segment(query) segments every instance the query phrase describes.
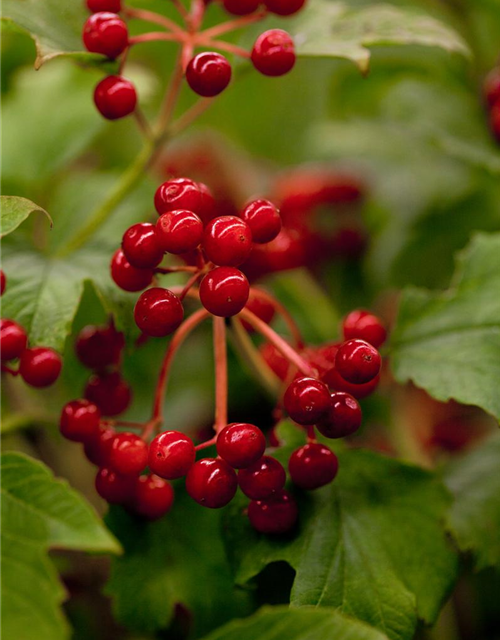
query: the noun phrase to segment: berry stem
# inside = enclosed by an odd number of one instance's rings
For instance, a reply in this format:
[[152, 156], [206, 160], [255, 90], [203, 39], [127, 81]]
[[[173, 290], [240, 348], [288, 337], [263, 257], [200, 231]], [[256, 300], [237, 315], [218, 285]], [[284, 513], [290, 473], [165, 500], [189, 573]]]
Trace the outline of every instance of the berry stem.
[[175, 66], [170, 82], [167, 88], [157, 123], [157, 129], [158, 133], [166, 129], [172, 117], [179, 95], [182, 84], [184, 73], [182, 64], [184, 52], [188, 46], [184, 43], [181, 53], [178, 57]]
[[194, 266], [182, 265], [177, 266], [167, 267], [157, 267], [154, 269], [155, 273], [166, 274], [177, 273], [181, 272], [192, 273], [199, 271], [198, 267]]
[[314, 425], [309, 425], [307, 428], [307, 442], [310, 443], [315, 443], [316, 441], [316, 435]]
[[139, 107], [136, 107], [133, 115], [138, 125], [139, 129], [146, 139], [153, 139], [153, 133], [148, 121]]
[[19, 375], [19, 370], [16, 370], [6, 365], [2, 364], [1, 367], [1, 371], [9, 374], [15, 376]]
[[213, 337], [214, 349], [215, 371], [215, 416], [214, 429], [217, 435], [227, 424], [227, 409], [228, 387], [227, 354], [226, 327], [224, 318], [213, 316]]
[[198, 451], [202, 450], [211, 446], [215, 445], [217, 441], [217, 437], [216, 436], [202, 443], [195, 446], [195, 450]]
[[185, 129], [208, 109], [213, 104], [213, 98], [201, 98], [189, 109], [173, 123], [170, 129], [171, 136], [177, 135]]
[[189, 292], [191, 288], [196, 282], [200, 276], [200, 272], [198, 269], [189, 279], [184, 287], [178, 297], [182, 301], [186, 296]]
[[226, 33], [242, 28], [259, 21], [265, 18], [267, 14], [267, 10], [262, 10], [247, 16], [227, 21], [218, 25], [202, 31], [200, 35], [206, 36], [210, 38], [217, 37]]
[[205, 12], [206, 7], [205, 0], [192, 0], [191, 10], [189, 15], [189, 19], [188, 21], [192, 32], [196, 32], [200, 30], [203, 20]]
[[126, 16], [132, 19], [137, 19], [152, 23], [157, 24], [173, 32], [181, 33], [183, 32], [182, 28], [173, 21], [164, 16], [151, 11], [133, 8], [131, 7], [127, 7], [123, 9]]
[[172, 0], [173, 5], [174, 5], [185, 22], [189, 21], [190, 16], [187, 10], [182, 3], [181, 0]]
[[271, 304], [274, 308], [283, 318], [289, 329], [295, 344], [295, 347], [299, 350], [304, 348], [304, 342], [300, 330], [293, 317], [283, 304], [272, 295], [265, 291], [255, 288], [251, 288], [251, 295], [261, 299]]
[[186, 33], [182, 32], [167, 33], [163, 32], [150, 32], [129, 38], [129, 45], [131, 46], [143, 43], [157, 41], [169, 41], [184, 42], [186, 38]]
[[251, 54], [245, 49], [234, 44], [230, 43], [220, 40], [214, 40], [210, 38], [204, 38], [201, 34], [196, 37], [195, 41], [197, 45], [201, 45], [209, 47], [218, 50], [227, 52], [245, 58], [250, 58]]

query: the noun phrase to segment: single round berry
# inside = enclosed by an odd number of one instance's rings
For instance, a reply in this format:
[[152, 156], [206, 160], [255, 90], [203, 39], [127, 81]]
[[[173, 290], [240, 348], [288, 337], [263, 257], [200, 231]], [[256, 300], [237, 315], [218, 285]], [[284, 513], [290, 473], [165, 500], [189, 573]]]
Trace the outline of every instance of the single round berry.
[[121, 332], [116, 331], [115, 326], [111, 325], [102, 326], [88, 325], [81, 330], [78, 335], [75, 344], [75, 351], [78, 358], [83, 365], [91, 369], [100, 369], [118, 364], [125, 344], [124, 337]]
[[290, 35], [285, 31], [277, 29], [273, 29], [265, 32], [259, 36], [253, 47], [251, 55], [251, 60], [255, 68], [261, 73], [268, 76], [280, 76], [289, 72], [295, 64], [296, 58], [294, 43]]
[[235, 216], [220, 216], [212, 220], [207, 226], [204, 233], [203, 241], [203, 245], [207, 258], [219, 266], [237, 266], [241, 264], [249, 257], [252, 247], [252, 234], [250, 228], [246, 222]]
[[17, 323], [8, 319], [0, 319], [0, 356], [2, 361], [7, 361], [19, 358], [26, 348], [27, 342], [27, 335], [25, 330]]
[[266, 445], [265, 437], [260, 429], [254, 425], [245, 423], [232, 423], [224, 428], [218, 435], [216, 447], [218, 455], [231, 465], [233, 468], [240, 469], [248, 467], [258, 461], [264, 453]]
[[228, 61], [223, 55], [213, 52], [204, 52], [198, 54], [190, 60], [186, 70], [186, 80], [193, 91], [199, 95], [205, 97], [213, 97], [221, 93], [228, 85], [231, 79], [232, 72], [231, 67]]
[[284, 468], [278, 460], [269, 456], [263, 456], [260, 460], [248, 467], [239, 471], [238, 476], [238, 483], [243, 493], [248, 497], [254, 500], [267, 499], [284, 487], [286, 480], [286, 473]]
[[174, 492], [170, 484], [163, 479], [154, 474], [140, 476], [137, 482], [133, 504], [133, 508], [136, 513], [149, 520], [157, 520], [167, 513], [172, 507], [174, 499]]
[[110, 504], [124, 504], [129, 502], [134, 493], [137, 478], [129, 476], [123, 476], [108, 468], [101, 468], [96, 475], [95, 486], [98, 494]]
[[203, 198], [202, 191], [197, 183], [188, 178], [176, 178], [167, 181], [158, 187], [154, 197], [154, 201], [155, 207], [159, 215], [169, 211], [180, 210], [188, 210], [198, 214], [203, 207]]
[[201, 459], [191, 466], [186, 478], [186, 489], [188, 494], [198, 503], [203, 506], [210, 508], [220, 508], [226, 505], [231, 501], [235, 494], [238, 486], [237, 477], [234, 471], [228, 463], [220, 459], [209, 458], [205, 459]]
[[[275, 316], [276, 310], [274, 305], [266, 299], [258, 295], [258, 289], [251, 287], [249, 297], [247, 302], [245, 308], [250, 311], [266, 324], [270, 324]], [[247, 321], [242, 321], [243, 324], [246, 330], [250, 332], [254, 332], [253, 328]]]
[[362, 419], [362, 414], [360, 406], [356, 399], [348, 393], [342, 392], [335, 392], [331, 394], [331, 402], [329, 412], [316, 424], [319, 430], [326, 438], [340, 438], [351, 435], [359, 429]]
[[194, 445], [191, 439], [186, 435], [180, 432], [174, 431], [166, 431], [156, 436], [150, 443], [148, 465], [152, 471], [163, 478], [170, 480], [179, 478], [185, 476], [195, 461], [196, 453]]
[[239, 16], [248, 15], [256, 11], [259, 7], [261, 0], [223, 0], [224, 9], [230, 14]]
[[126, 291], [133, 292], [141, 291], [150, 285], [153, 279], [154, 273], [152, 269], [140, 269], [131, 265], [125, 256], [122, 249], [118, 249], [113, 256], [111, 263], [111, 275], [114, 282], [122, 289]]
[[134, 318], [137, 325], [141, 331], [147, 335], [155, 337], [162, 337], [170, 334], [176, 330], [182, 322], [184, 315], [184, 310], [181, 302], [177, 296], [167, 289], [156, 287], [149, 289], [141, 294], [135, 306], [134, 313]]
[[326, 446], [318, 443], [308, 443], [293, 452], [290, 458], [288, 466], [290, 476], [293, 482], [302, 489], [311, 490], [318, 488], [330, 483], [336, 477], [338, 470], [338, 460], [335, 454]]
[[116, 434], [115, 430], [111, 427], [105, 427], [101, 426], [93, 437], [84, 443], [84, 451], [87, 458], [90, 462], [101, 468], [108, 467], [109, 463], [109, 456], [112, 444]]
[[139, 475], [146, 466], [148, 462], [148, 446], [138, 435], [128, 432], [122, 432], [117, 434], [112, 442], [109, 458], [109, 466], [118, 473], [124, 475]]
[[335, 367], [339, 374], [347, 381], [354, 384], [362, 384], [372, 381], [378, 374], [381, 367], [381, 358], [379, 352], [370, 344], [362, 340], [356, 339], [352, 339], [341, 344], [335, 357]]
[[271, 12], [281, 16], [288, 16], [293, 14], [299, 11], [305, 4], [306, 0], [263, 0], [264, 3], [267, 9]]
[[104, 416], [115, 416], [124, 412], [130, 404], [132, 397], [132, 392], [130, 387], [127, 382], [123, 379], [120, 373], [116, 372], [96, 374], [91, 376], [85, 388], [84, 397], [97, 405]]
[[269, 498], [262, 500], [252, 500], [249, 505], [248, 510], [248, 517], [252, 527], [261, 533], [277, 535], [287, 533], [293, 528], [297, 521], [298, 517], [298, 508], [294, 498], [288, 491], [282, 490]]
[[6, 286], [6, 277], [4, 271], [0, 269], [0, 297], [5, 292]]
[[229, 317], [237, 314], [243, 309], [248, 300], [249, 292], [249, 284], [245, 275], [240, 271], [233, 267], [217, 267], [206, 274], [201, 283], [199, 291], [201, 301], [203, 305], [208, 311], [214, 315], [222, 317]]
[[144, 269], [153, 269], [162, 261], [164, 252], [157, 237], [155, 225], [148, 223], [139, 223], [130, 227], [125, 233], [122, 240], [122, 249], [127, 259], [132, 266]]
[[31, 386], [39, 388], [50, 386], [58, 379], [62, 368], [62, 360], [60, 355], [52, 349], [44, 347], [37, 347], [24, 350], [20, 359], [19, 372], [25, 382]]
[[267, 243], [276, 238], [281, 230], [282, 224], [281, 218], [278, 209], [269, 201], [260, 199], [251, 202], [242, 210], [241, 217], [249, 226], [252, 234], [252, 238], [254, 242], [261, 244]]
[[85, 443], [91, 441], [99, 436], [100, 411], [98, 407], [94, 404], [85, 399], [70, 401], [63, 408], [60, 420], [60, 430], [62, 435], [66, 438], [72, 441]]
[[128, 80], [120, 76], [108, 76], [97, 84], [94, 93], [94, 100], [96, 107], [103, 117], [109, 120], [116, 120], [127, 116], [134, 112], [137, 104], [137, 94], [134, 85]]
[[176, 255], [190, 251], [196, 248], [201, 242], [203, 235], [203, 223], [199, 216], [192, 211], [184, 210], [177, 210], [167, 212], [161, 215], [156, 224], [156, 235], [162, 250]]
[[128, 47], [128, 32], [126, 24], [116, 13], [106, 12], [98, 12], [90, 16], [85, 23], [83, 31], [83, 41], [86, 48], [89, 52], [102, 54], [110, 58], [116, 58]]
[[201, 194], [201, 206], [196, 212], [204, 224], [207, 224], [210, 220], [214, 218], [216, 214], [216, 202], [214, 197], [207, 185], [203, 183], [197, 183]]
[[484, 95], [486, 103], [489, 108], [493, 108], [496, 103], [500, 104], [500, 67], [497, 67], [490, 72], [486, 78], [484, 84]]
[[363, 340], [378, 349], [385, 341], [387, 337], [387, 332], [381, 320], [376, 315], [364, 310], [355, 310], [350, 313], [344, 318], [342, 326], [343, 335], [345, 340], [356, 339]]
[[331, 390], [342, 391], [348, 393], [358, 400], [362, 399], [371, 395], [376, 389], [380, 381], [380, 374], [365, 384], [353, 384], [345, 380], [338, 372], [335, 367], [322, 374], [321, 378], [328, 386]]
[[302, 425], [310, 425], [314, 424], [326, 414], [330, 406], [330, 393], [327, 386], [319, 380], [309, 377], [301, 377], [291, 382], [286, 391], [284, 397], [284, 405], [287, 412], [294, 421]]
[[121, 0], [86, 0], [87, 7], [92, 13], [105, 12], [119, 13], [121, 10]]

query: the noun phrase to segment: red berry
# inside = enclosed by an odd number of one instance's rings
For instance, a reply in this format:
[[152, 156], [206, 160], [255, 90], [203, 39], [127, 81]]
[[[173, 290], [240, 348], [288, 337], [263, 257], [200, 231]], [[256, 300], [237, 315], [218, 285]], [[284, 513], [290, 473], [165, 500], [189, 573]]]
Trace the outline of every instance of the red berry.
[[277, 29], [272, 29], [261, 34], [255, 43], [251, 55], [251, 59], [254, 66], [260, 73], [269, 76], [280, 76], [289, 72], [295, 64], [296, 58], [294, 44], [292, 38], [287, 32]]
[[186, 489], [188, 494], [197, 502], [201, 505], [210, 508], [220, 508], [226, 505], [231, 501], [235, 494], [237, 489], [237, 478], [235, 473], [228, 463], [220, 459], [208, 458], [197, 461], [190, 469], [187, 475], [186, 482]]
[[2, 361], [7, 361], [19, 358], [26, 348], [27, 342], [27, 335], [24, 329], [17, 323], [8, 319], [0, 319], [0, 355]]
[[95, 435], [89, 440], [84, 443], [84, 452], [89, 461], [99, 467], [107, 467], [109, 464], [109, 455], [111, 450], [111, 446], [116, 434], [115, 430], [111, 427], [100, 427]]
[[266, 200], [260, 199], [248, 203], [241, 214], [241, 218], [247, 223], [251, 231], [253, 241], [260, 244], [269, 242], [276, 238], [281, 230], [282, 223], [278, 209], [270, 202]]
[[90, 16], [85, 23], [83, 31], [83, 39], [86, 49], [91, 52], [105, 55], [110, 58], [116, 58], [128, 47], [128, 32], [126, 24], [117, 14], [109, 12], [98, 12]]
[[494, 105], [491, 111], [490, 118], [490, 127], [494, 137], [500, 144], [500, 101]]
[[100, 414], [99, 408], [94, 404], [85, 399], [70, 401], [63, 408], [60, 420], [60, 430], [62, 435], [66, 438], [73, 441], [84, 443], [89, 442], [98, 437], [99, 432]]
[[100, 369], [109, 366], [115, 365], [119, 363], [122, 351], [125, 345], [124, 337], [121, 332], [116, 331], [115, 327], [111, 324], [106, 326], [100, 326], [88, 325], [79, 332], [75, 345], [76, 354], [81, 363], [85, 366], [91, 369]]
[[128, 407], [131, 401], [132, 396], [132, 392], [128, 383], [124, 380], [119, 372], [112, 372], [110, 373], [95, 374], [91, 376], [85, 388], [84, 396], [99, 407], [103, 415], [108, 416], [115, 416], [124, 412]]
[[331, 402], [329, 412], [316, 424], [319, 430], [326, 438], [341, 438], [352, 434], [359, 429], [362, 419], [362, 414], [360, 406], [356, 399], [348, 393], [342, 392], [335, 392], [331, 394]]
[[5, 292], [6, 286], [6, 277], [4, 271], [0, 269], [0, 297]]
[[245, 275], [240, 271], [233, 267], [217, 267], [206, 274], [201, 283], [199, 291], [201, 301], [203, 305], [208, 311], [214, 315], [222, 317], [229, 317], [235, 315], [241, 311], [247, 302], [250, 290], [248, 281]]
[[302, 425], [310, 425], [314, 424], [324, 416], [330, 407], [330, 393], [327, 386], [319, 380], [309, 377], [300, 377], [291, 382], [286, 391], [284, 397], [284, 405], [287, 412], [294, 421]]
[[486, 78], [484, 84], [484, 94], [486, 103], [489, 108], [492, 108], [496, 103], [500, 103], [500, 67], [497, 67], [490, 72]]
[[377, 349], [384, 343], [387, 337], [387, 332], [381, 320], [375, 315], [367, 311], [361, 310], [355, 310], [348, 314], [344, 319], [342, 326], [343, 335], [345, 340], [356, 339], [364, 340]]
[[353, 384], [347, 381], [339, 374], [337, 370], [333, 367], [321, 376], [321, 379], [328, 385], [331, 390], [342, 391], [348, 393], [358, 400], [362, 399], [372, 394], [376, 389], [380, 381], [380, 374], [365, 384]]
[[147, 335], [155, 337], [162, 337], [170, 334], [176, 330], [182, 322], [184, 315], [184, 310], [181, 302], [178, 297], [169, 290], [158, 287], [154, 287], [149, 289], [141, 294], [135, 306], [134, 315], [135, 322], [141, 331]]
[[170, 480], [179, 478], [185, 476], [195, 461], [196, 453], [194, 445], [191, 439], [186, 435], [180, 432], [174, 431], [166, 431], [156, 436], [150, 444], [149, 451], [149, 466], [152, 471], [163, 478]]
[[269, 367], [281, 381], [285, 381], [287, 378], [289, 370], [291, 366], [287, 358], [271, 343], [265, 343], [260, 346], [259, 350], [262, 357]]
[[141, 471], [145, 468], [148, 462], [148, 446], [140, 437], [135, 434], [128, 432], [121, 432], [116, 435], [112, 442], [109, 458], [109, 466], [118, 473], [124, 475], [139, 475]]
[[196, 248], [201, 242], [203, 235], [203, 223], [199, 216], [192, 211], [184, 210], [176, 210], [167, 212], [161, 215], [156, 224], [156, 234], [160, 245], [163, 250], [176, 255], [190, 251]]
[[336, 477], [338, 470], [338, 461], [336, 456], [327, 446], [317, 443], [308, 443], [293, 452], [290, 458], [288, 466], [291, 479], [298, 486], [303, 489], [310, 490], [318, 488], [330, 483]]
[[170, 510], [173, 504], [174, 498], [174, 492], [170, 484], [163, 479], [153, 474], [140, 476], [137, 482], [133, 505], [134, 511], [149, 520], [155, 520], [160, 518]]
[[[255, 288], [251, 288], [248, 300], [245, 307], [260, 319], [267, 324], [271, 323], [275, 315], [276, 310], [273, 304], [264, 298], [259, 296]], [[248, 322], [242, 321], [246, 331], [253, 332], [254, 330]]]
[[278, 460], [269, 456], [264, 456], [252, 465], [239, 471], [238, 476], [238, 483], [243, 493], [248, 497], [254, 500], [266, 499], [282, 489], [286, 481], [286, 473], [284, 468]]
[[248, 467], [258, 461], [262, 456], [265, 450], [266, 444], [265, 438], [261, 430], [254, 425], [245, 423], [232, 423], [224, 428], [219, 434], [217, 438], [217, 454], [234, 468], [239, 469]]
[[152, 269], [159, 265], [163, 258], [163, 251], [159, 243], [155, 226], [150, 223], [139, 223], [132, 226], [124, 233], [122, 241], [122, 249], [127, 259], [132, 266], [144, 269]]
[[39, 388], [50, 386], [57, 380], [60, 374], [62, 366], [62, 360], [60, 355], [52, 349], [43, 347], [35, 347], [33, 348], [24, 350], [20, 359], [19, 372], [25, 382], [31, 386]]
[[204, 52], [198, 54], [190, 60], [186, 70], [186, 79], [189, 85], [194, 92], [204, 97], [213, 97], [221, 93], [228, 85], [231, 79], [232, 72], [231, 67], [228, 61], [223, 55], [213, 52]]
[[103, 117], [109, 120], [116, 120], [127, 116], [134, 112], [137, 104], [137, 94], [134, 85], [128, 80], [120, 76], [108, 76], [97, 84], [94, 93], [94, 101], [97, 108]]
[[256, 11], [259, 7], [261, 0], [223, 0], [223, 4], [226, 11], [231, 14], [241, 16], [250, 14]]
[[362, 340], [356, 339], [352, 339], [340, 345], [335, 358], [335, 367], [339, 374], [347, 381], [354, 384], [364, 384], [374, 379], [379, 373], [381, 366], [381, 358], [379, 352], [370, 344]]
[[211, 192], [209, 188], [203, 183], [198, 183], [198, 186], [201, 193], [201, 205], [200, 209], [196, 212], [204, 224], [207, 224], [216, 214], [216, 203], [214, 197]]
[[283, 534], [289, 532], [293, 527], [297, 521], [298, 515], [298, 510], [297, 505], [293, 497], [288, 491], [283, 490], [278, 493], [264, 500], [252, 500], [249, 505], [248, 510], [248, 517], [252, 527], [261, 533], [270, 534]]
[[265, 5], [270, 12], [277, 14], [281, 16], [288, 16], [293, 14], [299, 11], [304, 5], [306, 0], [263, 0]]
[[128, 502], [133, 495], [135, 488], [136, 478], [128, 476], [122, 476], [108, 468], [103, 468], [98, 471], [95, 482], [96, 489], [99, 495], [110, 504], [124, 504]]
[[92, 13], [105, 12], [119, 13], [121, 10], [121, 0], [86, 0], [87, 7]]
[[159, 215], [169, 211], [180, 210], [188, 210], [198, 214], [203, 207], [203, 198], [202, 191], [197, 183], [187, 178], [176, 178], [167, 181], [158, 187], [154, 197], [154, 201], [155, 207]]
[[111, 276], [115, 283], [123, 290], [131, 292], [141, 291], [150, 285], [153, 279], [154, 273], [152, 269], [140, 269], [131, 265], [123, 253], [122, 249], [118, 249], [113, 256], [111, 263]]
[[241, 264], [249, 257], [252, 247], [252, 234], [250, 228], [246, 222], [235, 216], [221, 216], [210, 221], [205, 230], [203, 240], [203, 245], [207, 258], [219, 266], [237, 266]]

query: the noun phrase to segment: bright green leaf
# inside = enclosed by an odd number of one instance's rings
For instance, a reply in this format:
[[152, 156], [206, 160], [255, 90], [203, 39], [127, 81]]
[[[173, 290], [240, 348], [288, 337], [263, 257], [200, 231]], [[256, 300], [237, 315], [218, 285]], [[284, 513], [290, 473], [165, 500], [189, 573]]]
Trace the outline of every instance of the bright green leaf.
[[1, 230], [0, 237], [4, 237], [16, 229], [22, 222], [28, 218], [31, 213], [40, 212], [46, 215], [52, 227], [52, 221], [50, 215], [43, 209], [26, 198], [11, 196], [1, 196], [0, 201], [1, 212], [0, 225]]

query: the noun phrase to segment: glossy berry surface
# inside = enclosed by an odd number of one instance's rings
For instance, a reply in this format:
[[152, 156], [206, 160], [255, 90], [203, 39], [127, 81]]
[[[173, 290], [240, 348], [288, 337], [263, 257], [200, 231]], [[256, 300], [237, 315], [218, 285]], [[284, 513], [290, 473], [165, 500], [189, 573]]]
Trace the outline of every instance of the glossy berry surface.
[[259, 7], [261, 0], [223, 0], [223, 4], [224, 8], [228, 13], [239, 16], [248, 15], [256, 11]]
[[331, 394], [331, 401], [330, 408], [327, 415], [317, 423], [317, 427], [322, 434], [328, 438], [341, 438], [352, 434], [358, 430], [361, 425], [362, 418], [362, 414], [360, 406], [356, 399], [348, 393], [342, 392], [335, 392]]
[[203, 240], [203, 245], [207, 258], [219, 266], [237, 266], [243, 263], [249, 257], [252, 247], [252, 236], [250, 228], [243, 220], [235, 216], [220, 216], [212, 220], [205, 229]]
[[98, 471], [95, 482], [95, 486], [98, 494], [110, 504], [124, 504], [129, 501], [135, 489], [136, 477], [127, 476], [123, 476], [108, 468], [103, 468]]
[[94, 404], [85, 399], [79, 399], [67, 403], [63, 408], [60, 419], [60, 430], [62, 435], [66, 438], [72, 441], [85, 443], [89, 442], [98, 437], [99, 432], [100, 412], [99, 408]]
[[[250, 311], [266, 324], [271, 324], [276, 312], [274, 305], [269, 301], [259, 296], [255, 288], [251, 288], [248, 300], [245, 306], [246, 309]], [[242, 321], [244, 326], [247, 331], [253, 332], [254, 330], [248, 322]]]
[[260, 460], [265, 450], [266, 444], [265, 438], [261, 430], [254, 425], [246, 423], [232, 423], [224, 428], [218, 435], [216, 445], [218, 455], [231, 465], [233, 468], [240, 469], [245, 468]]
[[178, 297], [169, 290], [158, 287], [154, 287], [149, 289], [141, 294], [135, 306], [134, 313], [134, 318], [137, 325], [141, 331], [147, 335], [155, 337], [162, 337], [170, 334], [178, 328], [182, 321], [184, 316], [184, 310], [181, 302]]
[[370, 344], [362, 340], [356, 339], [352, 339], [340, 345], [335, 358], [335, 367], [338, 372], [344, 379], [353, 384], [362, 384], [367, 383], [374, 379], [379, 373], [381, 366], [381, 358], [379, 352]]
[[87, 458], [90, 462], [102, 468], [109, 466], [109, 456], [111, 449], [112, 442], [116, 434], [115, 430], [111, 427], [107, 427], [101, 426], [95, 435], [84, 443], [84, 451]]
[[133, 292], [141, 291], [151, 284], [154, 274], [153, 269], [140, 269], [130, 264], [122, 250], [118, 249], [113, 256], [111, 263], [111, 275], [114, 282], [122, 289], [126, 291]]
[[361, 384], [354, 384], [347, 381], [339, 374], [335, 367], [332, 368], [320, 377], [331, 390], [342, 391], [348, 393], [359, 400], [369, 396], [376, 390], [380, 381], [380, 374], [367, 383]]
[[102, 12], [106, 12], [119, 13], [121, 10], [121, 0], [86, 0], [86, 4], [88, 9], [93, 13]]
[[330, 393], [328, 388], [322, 381], [309, 377], [301, 377], [291, 382], [286, 391], [284, 397], [284, 405], [287, 412], [294, 421], [303, 425], [310, 425], [314, 424], [324, 416], [330, 407]]
[[52, 349], [43, 347], [35, 347], [33, 348], [24, 350], [20, 359], [19, 372], [25, 382], [31, 386], [38, 388], [42, 388], [52, 385], [59, 377], [62, 367], [62, 360], [60, 355]]
[[278, 15], [285, 16], [291, 15], [299, 11], [305, 4], [306, 0], [264, 0], [265, 5], [269, 11]]
[[253, 47], [251, 55], [251, 60], [255, 68], [261, 73], [268, 76], [280, 76], [289, 72], [295, 64], [296, 58], [294, 43], [290, 35], [285, 31], [277, 29], [273, 29], [265, 32], [259, 36]]
[[141, 471], [145, 468], [148, 462], [148, 446], [138, 435], [128, 432], [117, 433], [112, 443], [109, 458], [109, 466], [118, 473], [124, 475], [139, 475]]
[[149, 445], [149, 452], [148, 465], [153, 472], [163, 478], [171, 480], [185, 476], [195, 461], [196, 453], [194, 445], [191, 439], [186, 435], [180, 432], [174, 431], [166, 431], [156, 436]]
[[186, 489], [191, 498], [201, 505], [210, 508], [220, 508], [228, 504], [232, 499], [236, 492], [238, 484], [236, 474], [229, 464], [222, 459], [208, 458], [197, 461], [190, 469], [186, 478]]
[[127, 116], [134, 112], [137, 104], [137, 94], [134, 85], [128, 80], [120, 76], [108, 76], [98, 83], [94, 92], [94, 100], [96, 107], [103, 117], [109, 120], [116, 120]]
[[248, 497], [255, 500], [266, 499], [282, 489], [286, 481], [286, 473], [284, 468], [278, 460], [269, 456], [263, 456], [260, 460], [248, 467], [239, 471], [238, 476], [238, 483], [243, 493]]
[[338, 471], [338, 461], [336, 456], [327, 446], [317, 443], [308, 443], [292, 453], [288, 465], [290, 476], [294, 484], [303, 489], [312, 490], [323, 486], [330, 483], [335, 477]]
[[195, 212], [200, 218], [205, 225], [212, 219], [216, 216], [216, 202], [214, 197], [207, 185], [203, 183], [198, 183], [198, 187], [200, 191], [201, 195], [201, 205], [199, 209]]
[[132, 392], [129, 385], [123, 378], [119, 372], [111, 372], [92, 375], [86, 385], [84, 394], [86, 398], [97, 405], [100, 409], [102, 414], [106, 416], [115, 416], [124, 412], [128, 407], [132, 398]]
[[191, 211], [181, 209], [168, 212], [161, 215], [156, 224], [156, 236], [160, 245], [162, 250], [174, 254], [181, 254], [195, 249], [201, 242], [203, 235], [203, 223], [199, 216]]
[[250, 288], [246, 276], [240, 271], [233, 267], [217, 267], [208, 273], [203, 279], [200, 285], [199, 293], [202, 304], [211, 314], [221, 317], [229, 317], [237, 314], [243, 309], [248, 300]]
[[154, 474], [142, 475], [138, 480], [135, 489], [133, 508], [136, 513], [149, 520], [155, 520], [160, 518], [170, 510], [174, 501], [174, 492], [170, 484], [163, 479]]
[[6, 277], [4, 271], [0, 269], [0, 297], [5, 292], [6, 286]]
[[265, 500], [252, 500], [249, 505], [248, 510], [248, 518], [253, 528], [262, 533], [275, 535], [287, 533], [293, 528], [297, 521], [298, 517], [298, 508], [294, 498], [287, 490], [282, 490]]
[[176, 178], [167, 181], [160, 185], [156, 191], [154, 198], [154, 202], [157, 213], [160, 215], [168, 211], [181, 210], [188, 210], [198, 214], [203, 207], [203, 198], [202, 191], [197, 183], [188, 178]]
[[78, 334], [75, 344], [75, 351], [78, 358], [83, 365], [91, 369], [99, 369], [118, 364], [120, 360], [125, 343], [123, 334], [119, 332], [111, 325], [103, 326], [87, 325]]
[[231, 79], [232, 72], [231, 67], [228, 61], [223, 55], [213, 52], [203, 52], [198, 54], [190, 60], [186, 70], [186, 80], [192, 90], [199, 95], [205, 97], [213, 97], [221, 93], [228, 85]]
[[257, 243], [267, 243], [275, 239], [281, 230], [282, 224], [281, 218], [278, 210], [270, 201], [259, 199], [248, 203], [241, 213], [241, 218], [249, 225], [252, 235], [253, 241]]
[[19, 358], [26, 348], [27, 342], [27, 335], [24, 329], [16, 322], [8, 319], [0, 319], [0, 356], [2, 361], [7, 361]]
[[496, 104], [500, 104], [500, 67], [499, 67], [492, 70], [487, 76], [484, 83], [484, 95], [487, 106], [491, 109]]
[[158, 241], [155, 224], [147, 223], [139, 223], [130, 227], [124, 234], [122, 240], [122, 249], [129, 263], [133, 266], [145, 269], [151, 269], [157, 267], [162, 260], [164, 252]]
[[83, 40], [86, 48], [89, 52], [102, 54], [110, 58], [116, 58], [128, 47], [128, 32], [126, 24], [117, 14], [109, 12], [98, 12], [90, 16], [85, 23], [83, 31]]
[[376, 315], [364, 310], [355, 310], [350, 313], [344, 318], [342, 326], [343, 335], [345, 340], [356, 339], [363, 340], [378, 349], [385, 341], [387, 337], [387, 332], [383, 323]]

